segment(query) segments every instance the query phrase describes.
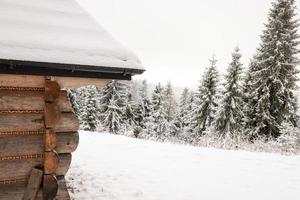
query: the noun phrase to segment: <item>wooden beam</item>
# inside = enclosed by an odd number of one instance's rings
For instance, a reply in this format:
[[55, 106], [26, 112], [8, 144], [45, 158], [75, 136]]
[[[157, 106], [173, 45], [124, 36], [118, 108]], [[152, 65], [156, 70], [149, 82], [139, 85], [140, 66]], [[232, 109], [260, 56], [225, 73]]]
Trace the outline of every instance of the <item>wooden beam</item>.
[[[44, 141], [43, 143], [44, 132], [40, 132], [40, 134], [28, 135], [0, 135], [0, 157], [3, 156], [19, 155], [26, 154], [41, 154], [44, 149]], [[79, 141], [79, 136], [78, 132], [64, 132], [56, 134], [56, 145], [55, 150], [59, 153], [70, 153], [75, 151], [78, 145]]]
[[[44, 160], [42, 156], [41, 158], [25, 159], [2, 160], [0, 160], [0, 170], [6, 173], [0, 173], [0, 181], [3, 180], [25, 179], [27, 179], [29, 176], [31, 169], [37, 167], [42, 167]], [[64, 175], [66, 174], [70, 166], [72, 157], [71, 154], [60, 154], [58, 155], [59, 159], [59, 163], [55, 173], [57, 176]]]
[[[0, 86], [25, 87], [43, 87], [44, 85], [45, 79], [44, 81], [44, 76], [22, 75], [2, 74], [0, 74], [0, 75]], [[94, 85], [99, 88], [103, 88], [109, 81], [109, 79], [84, 78], [70, 77], [57, 77], [53, 76], [51, 79], [54, 81], [57, 81], [61, 88], [68, 88], [73, 89], [84, 86], [90, 85]]]
[[28, 181], [26, 189], [22, 200], [35, 200], [36, 197], [41, 185], [43, 175], [43, 171], [39, 169], [33, 168], [30, 175], [29, 181]]
[[[1, 113], [0, 111], [0, 132], [3, 131], [33, 131], [44, 130], [44, 116], [43, 114], [29, 113]], [[76, 115], [75, 114], [70, 112], [71, 113], [62, 113], [60, 119], [54, 129], [55, 132], [68, 132], [77, 131], [79, 128], [79, 120], [78, 120]]]
[[[44, 110], [44, 92], [42, 91], [18, 91], [0, 90], [0, 110]], [[66, 91], [60, 91], [60, 95], [58, 99], [57, 100], [57, 104], [61, 112], [72, 112], [73, 110], [71, 104], [68, 99], [68, 96]]]

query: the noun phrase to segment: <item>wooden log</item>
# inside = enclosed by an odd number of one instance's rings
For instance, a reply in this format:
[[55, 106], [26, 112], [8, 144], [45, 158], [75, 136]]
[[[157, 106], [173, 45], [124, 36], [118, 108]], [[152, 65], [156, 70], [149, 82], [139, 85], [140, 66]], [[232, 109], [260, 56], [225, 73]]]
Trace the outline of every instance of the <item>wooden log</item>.
[[[44, 150], [43, 133], [39, 135], [30, 135], [8, 136], [0, 136], [0, 157], [5, 156], [19, 155], [26, 154], [26, 155], [31, 154], [41, 154]], [[57, 153], [70, 153], [75, 151], [78, 145], [79, 141], [79, 136], [78, 132], [63, 132], [65, 133], [60, 133], [56, 134], [56, 141], [57, 141], [55, 149]]]
[[[19, 136], [0, 136], [0, 157], [3, 156], [17, 155], [28, 154], [37, 154], [42, 153], [44, 148], [43, 139], [43, 135], [21, 135]], [[61, 133], [57, 134], [57, 144], [55, 150], [59, 153], [70, 153], [75, 151], [78, 145], [79, 141], [79, 136], [78, 132], [68, 132], [64, 133]]]
[[[18, 184], [14, 185], [0, 185], [0, 200], [22, 200], [22, 198], [24, 194], [26, 186], [23, 184]], [[55, 198], [55, 200], [70, 200], [70, 196], [69, 196], [65, 181], [64, 177], [58, 177], [58, 190], [57, 195]], [[42, 190], [40, 190], [37, 195], [36, 200], [43, 200], [42, 195]]]
[[68, 154], [70, 153], [66, 154], [59, 154], [58, 157], [59, 155], [59, 160], [58, 167], [55, 173], [58, 176], [62, 176], [66, 175], [70, 167], [72, 158], [72, 154]]
[[[3, 131], [33, 131], [44, 130], [44, 118], [43, 114], [29, 113], [0, 113], [0, 132]], [[77, 131], [79, 128], [79, 121], [74, 113], [70, 112], [72, 113], [62, 113], [59, 121], [55, 127], [54, 126], [54, 131], [57, 132], [66, 132]]]
[[60, 120], [56, 125], [54, 128], [54, 131], [57, 132], [70, 132], [79, 130], [79, 121], [76, 115], [72, 112], [68, 113], [62, 113]]
[[54, 174], [55, 172], [58, 168], [59, 163], [59, 159], [58, 154], [54, 151], [50, 151], [52, 152], [45, 152], [44, 155], [44, 174]]
[[48, 128], [54, 128], [59, 121], [60, 121], [61, 117], [61, 113], [58, 106], [54, 103], [45, 103], [45, 127]]
[[[0, 74], [0, 86], [25, 87], [44, 87], [45, 81], [44, 76], [22, 75]], [[107, 79], [86, 78], [68, 77], [57, 77], [53, 76], [50, 80], [57, 81], [61, 88], [68, 88], [73, 89], [84, 86], [90, 85], [94, 85], [98, 87], [98, 88], [102, 88], [107, 84], [109, 80]]]
[[22, 200], [35, 200], [38, 192], [40, 188], [42, 180], [43, 175], [43, 171], [39, 169], [33, 168], [35, 169], [32, 169], [29, 180], [26, 187], [23, 198]]
[[[0, 173], [0, 180], [4, 180], [23, 179], [27, 179], [29, 176], [31, 170], [36, 167], [40, 168], [43, 164], [44, 160], [43, 158], [40, 158], [36, 159], [32, 159], [4, 160], [0, 160], [0, 171], [6, 173]], [[60, 175], [65, 175], [67, 172], [70, 166], [71, 162], [71, 154], [59, 154], [59, 162], [58, 167], [55, 173], [59, 176]]]
[[[45, 103], [44, 102], [44, 92], [42, 91], [33, 92], [31, 91], [14, 91], [0, 90], [0, 110], [44, 110]], [[72, 112], [73, 110], [71, 104], [68, 99], [67, 91], [62, 90], [58, 99], [57, 100], [57, 104], [61, 112]]]
[[39, 114], [31, 113], [28, 114], [24, 113], [17, 113], [13, 114], [7, 113], [1, 113], [0, 116], [0, 131], [34, 131], [43, 130], [44, 128], [44, 118], [43, 114]]
[[43, 200], [52, 200], [56, 197], [58, 190], [58, 181], [55, 175], [44, 175], [43, 180], [43, 186], [42, 190], [43, 196]]
[[2, 74], [1, 74], [0, 75], [0, 86], [20, 87], [44, 87], [45, 79], [43, 76], [39, 76], [23, 75]]

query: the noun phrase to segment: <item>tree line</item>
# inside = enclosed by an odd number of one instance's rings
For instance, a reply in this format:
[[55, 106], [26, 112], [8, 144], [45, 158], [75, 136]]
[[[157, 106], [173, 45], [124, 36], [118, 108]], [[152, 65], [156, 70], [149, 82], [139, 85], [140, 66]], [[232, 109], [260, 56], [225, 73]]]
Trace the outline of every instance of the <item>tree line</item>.
[[151, 135], [163, 139], [173, 137], [189, 142], [193, 142], [206, 135], [213, 134], [222, 139], [241, 139], [251, 141], [258, 138], [270, 139], [279, 138], [287, 127], [299, 127], [297, 92], [298, 70], [297, 70], [299, 50], [298, 46], [300, 42], [297, 30], [299, 24], [295, 17], [296, 6], [294, 0], [278, 0], [272, 4], [264, 30], [261, 36], [261, 42], [248, 67], [244, 68], [241, 62], [241, 54], [239, 48], [235, 48], [223, 80], [217, 70], [217, 61], [214, 56], [210, 60], [210, 64], [203, 74], [197, 90], [193, 91], [187, 88], [183, 90], [181, 97], [177, 103], [171, 83], [165, 85], [157, 84], [152, 94], [148, 98], [148, 88], [146, 80], [139, 84], [130, 84], [120, 81], [112, 80], [100, 91], [94, 86], [85, 87], [69, 93], [75, 111], [80, 118], [82, 130], [94, 130], [98, 128], [114, 133], [118, 133], [126, 131], [133, 131], [136, 136], [142, 134]]

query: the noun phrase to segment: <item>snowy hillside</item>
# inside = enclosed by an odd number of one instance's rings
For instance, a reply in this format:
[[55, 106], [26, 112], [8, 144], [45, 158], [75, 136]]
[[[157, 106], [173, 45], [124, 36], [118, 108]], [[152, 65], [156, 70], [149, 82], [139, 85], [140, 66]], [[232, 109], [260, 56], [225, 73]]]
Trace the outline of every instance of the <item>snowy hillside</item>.
[[97, 133], [80, 132], [80, 145], [73, 156], [72, 165], [67, 177], [71, 189], [72, 197], [77, 200], [169, 200], [218, 200], [222, 199], [239, 200], [280, 200], [284, 199], [291, 200], [299, 199], [300, 193], [300, 156], [283, 156], [275, 154], [259, 153], [253, 153], [241, 151], [229, 151], [203, 148], [140, 140], [116, 135]]

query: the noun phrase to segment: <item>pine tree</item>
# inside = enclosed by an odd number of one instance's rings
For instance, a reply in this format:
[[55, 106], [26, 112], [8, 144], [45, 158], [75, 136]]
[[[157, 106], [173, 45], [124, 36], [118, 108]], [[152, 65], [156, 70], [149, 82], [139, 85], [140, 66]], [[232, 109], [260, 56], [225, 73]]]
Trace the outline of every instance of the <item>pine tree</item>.
[[167, 133], [168, 123], [167, 119], [167, 115], [165, 111], [165, 104], [163, 96], [163, 88], [160, 83], [159, 83], [153, 92], [151, 102], [151, 106], [149, 118], [147, 124], [147, 128], [149, 132], [150, 130], [150, 134], [155, 134], [159, 137], [165, 136]]
[[120, 132], [124, 126], [125, 125], [124, 116], [126, 108], [127, 96], [126, 89], [127, 91], [127, 85], [122, 82], [114, 80], [112, 80], [105, 86], [102, 92], [102, 95], [99, 101], [100, 106], [101, 118], [101, 122], [104, 127], [109, 131], [116, 134]]
[[68, 89], [67, 91], [69, 100], [72, 106], [74, 113], [79, 117], [80, 114], [79, 109], [80, 108], [78, 102], [76, 91]]
[[188, 114], [188, 109], [187, 109], [189, 105], [189, 94], [190, 96], [189, 89], [185, 87], [181, 95], [179, 103], [179, 109], [177, 119], [177, 123], [176, 123], [178, 127], [182, 130], [183, 128], [187, 126], [186, 117]]
[[216, 116], [217, 116], [215, 123], [215, 128], [220, 135], [223, 136], [235, 137], [237, 133], [241, 130], [242, 126], [243, 112], [242, 77], [242, 65], [240, 61], [241, 55], [237, 46], [232, 55], [232, 61], [229, 65], [225, 79], [224, 90], [222, 93], [222, 98], [219, 107], [219, 109]]
[[257, 62], [254, 70], [251, 76], [253, 77], [250, 95], [252, 98], [248, 104], [253, 108], [249, 114], [247, 123], [253, 136], [261, 136], [276, 137], [280, 136], [280, 125], [284, 122], [291, 122], [295, 115], [295, 111], [297, 106], [295, 95], [297, 76], [296, 66], [298, 62], [297, 57], [299, 40], [299, 36], [297, 33], [298, 21], [293, 19], [295, 15], [295, 0], [278, 0], [273, 3], [269, 14], [268, 21], [261, 37], [261, 44], [255, 57]]
[[149, 118], [150, 110], [150, 101], [148, 97], [148, 88], [147, 81], [143, 79], [142, 84], [138, 91], [138, 101], [136, 109], [137, 109], [136, 112], [137, 117], [136, 120], [140, 128], [146, 128], [147, 119]]
[[166, 111], [165, 110], [167, 117], [167, 121], [170, 122], [174, 119], [175, 115], [176, 103], [175, 99], [171, 82], [168, 82], [164, 90], [163, 96], [165, 104], [164, 104]]
[[215, 118], [215, 114], [217, 106], [218, 106], [217, 101], [217, 97], [218, 77], [218, 73], [216, 69], [216, 63], [217, 61], [214, 56], [213, 57], [210, 61], [210, 65], [204, 74], [201, 84], [198, 91], [196, 102], [196, 110], [194, 111], [195, 115], [194, 117], [194, 121], [197, 121], [196, 126], [195, 128], [194, 126], [195, 131], [200, 135], [202, 135], [205, 130], [212, 125], [213, 122]]
[[80, 92], [81, 94], [83, 99], [83, 103], [80, 108], [80, 112], [81, 128], [84, 130], [91, 131], [95, 131], [97, 127], [98, 123], [97, 118], [97, 105], [96, 100], [97, 88], [94, 86], [87, 86], [83, 88], [82, 87]]

